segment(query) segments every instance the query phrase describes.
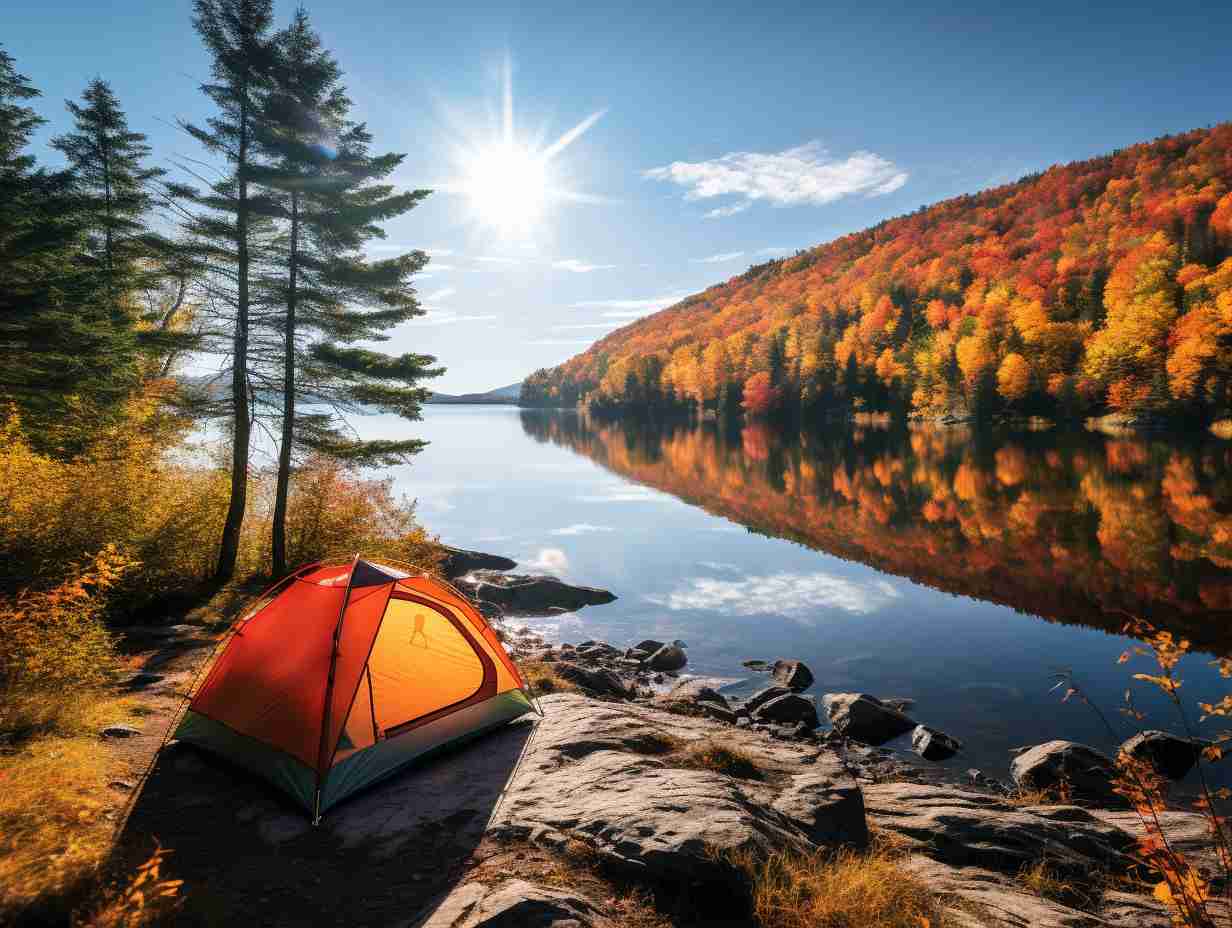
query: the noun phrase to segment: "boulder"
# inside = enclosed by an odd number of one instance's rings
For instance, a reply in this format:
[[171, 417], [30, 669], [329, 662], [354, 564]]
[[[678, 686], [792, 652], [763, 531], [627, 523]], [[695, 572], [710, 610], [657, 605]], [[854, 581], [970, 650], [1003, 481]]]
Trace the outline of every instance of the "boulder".
[[866, 744], [880, 745], [915, 728], [916, 723], [902, 712], [867, 694], [845, 693], [832, 693], [825, 696], [823, 700], [833, 727], [843, 735]]
[[719, 681], [702, 677], [694, 677], [678, 681], [669, 692], [668, 698], [673, 700], [706, 701], [728, 708], [729, 704], [726, 698], [712, 685]]
[[631, 650], [637, 650], [652, 654], [664, 646], [665, 642], [658, 641], [651, 639], [646, 639], [632, 646]]
[[585, 606], [609, 603], [616, 599], [615, 595], [606, 590], [567, 584], [555, 577], [544, 575], [505, 574], [490, 570], [477, 570], [455, 580], [455, 584], [465, 593], [480, 604], [491, 604], [511, 615], [540, 615], [555, 611], [574, 611]]
[[954, 756], [962, 749], [962, 742], [934, 728], [920, 724], [916, 726], [912, 734], [912, 747], [915, 753], [927, 760], [934, 761], [942, 761]]
[[624, 680], [616, 673], [608, 669], [584, 667], [571, 661], [562, 661], [557, 663], [554, 669], [557, 675], [593, 695], [624, 698], [630, 695], [630, 689]]
[[793, 724], [803, 722], [809, 729], [816, 728], [819, 723], [815, 702], [811, 698], [790, 692], [761, 703], [751, 714], [758, 721]]
[[452, 581], [476, 570], [486, 570], [505, 571], [516, 567], [516, 561], [505, 557], [446, 546], [443, 546], [446, 554], [439, 567], [444, 577]]
[[[546, 713], [512, 777], [489, 830], [495, 837], [521, 838], [552, 846], [569, 839], [585, 842], [602, 861], [636, 871], [645, 882], [730, 883], [732, 874], [722, 855], [739, 848], [762, 854], [780, 849], [802, 851], [816, 845], [811, 835], [830, 843], [859, 843], [866, 834], [858, 805], [859, 790], [835, 753], [761, 740], [736, 728], [718, 728], [713, 722], [654, 710], [637, 704], [601, 703], [571, 694], [553, 694], [542, 701]], [[779, 773], [761, 780], [741, 780], [714, 771], [672, 767], [661, 751], [665, 736], [689, 742], [716, 737], [758, 755], [759, 765]]]
[[754, 660], [747, 660], [742, 662], [742, 666], [756, 672], [768, 672], [772, 669], [766, 661], [753, 659]]
[[797, 660], [787, 660], [781, 659], [776, 661], [771, 672], [774, 682], [795, 692], [802, 692], [810, 687], [814, 681], [814, 677], [808, 666]]
[[415, 923], [415, 928], [603, 928], [615, 925], [591, 901], [574, 892], [551, 888], [515, 879], [496, 887], [473, 881], [459, 884], [425, 916]]
[[737, 715], [727, 706], [705, 700], [699, 700], [692, 704], [706, 716], [731, 725], [735, 725], [737, 721]]
[[657, 650], [646, 659], [646, 664], [650, 669], [658, 671], [675, 671], [684, 667], [687, 663], [687, 657], [683, 649], [673, 644], [667, 644]]
[[771, 700], [792, 693], [786, 687], [776, 686], [770, 686], [755, 693], [746, 700], [741, 708], [752, 716], [760, 705]]
[[1122, 744], [1120, 750], [1134, 758], [1150, 763], [1159, 774], [1171, 780], [1181, 780], [1192, 768], [1200, 756], [1203, 749], [1211, 745], [1210, 741], [1180, 737], [1160, 730], [1147, 730], [1134, 735]]
[[1100, 752], [1086, 745], [1064, 740], [1056, 740], [1032, 747], [1016, 756], [1011, 763], [1011, 777], [1020, 788], [1042, 790], [1056, 789], [1063, 784], [1076, 797], [1106, 801], [1123, 802], [1113, 791], [1111, 782], [1115, 772], [1113, 761]]

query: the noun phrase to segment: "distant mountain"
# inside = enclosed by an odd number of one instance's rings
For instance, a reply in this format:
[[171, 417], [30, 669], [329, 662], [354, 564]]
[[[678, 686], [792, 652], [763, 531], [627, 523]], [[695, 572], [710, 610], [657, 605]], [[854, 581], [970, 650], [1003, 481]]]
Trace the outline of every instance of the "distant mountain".
[[432, 393], [427, 402], [431, 404], [516, 404], [519, 400], [522, 389], [522, 382], [517, 383], [480, 393], [471, 393], [458, 395], [439, 393]]
[[755, 416], [786, 408], [807, 414], [864, 409], [942, 418], [951, 412], [1075, 417], [1110, 412], [1194, 422], [1232, 412], [1232, 122], [1128, 147], [1099, 158], [1054, 167], [1006, 185], [949, 200], [750, 270], [613, 332], [559, 367], [535, 372], [526, 379], [521, 403], [554, 407], [584, 402], [596, 411], [659, 407], [745, 410]]

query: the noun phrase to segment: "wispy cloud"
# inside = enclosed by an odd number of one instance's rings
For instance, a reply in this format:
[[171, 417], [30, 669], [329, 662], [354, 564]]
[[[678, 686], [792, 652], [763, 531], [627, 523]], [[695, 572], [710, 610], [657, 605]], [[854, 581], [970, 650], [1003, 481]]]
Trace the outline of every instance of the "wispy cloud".
[[562, 339], [542, 338], [538, 339], [527, 340], [524, 344], [531, 345], [551, 345], [555, 346], [564, 345], [589, 345], [593, 343], [594, 339]]
[[572, 303], [574, 308], [597, 308], [615, 310], [629, 310], [651, 311], [661, 309], [680, 301], [686, 297], [688, 293], [679, 293], [652, 298], [626, 299], [588, 300]]
[[707, 213], [708, 218], [718, 218], [735, 214], [761, 200], [777, 206], [822, 205], [852, 195], [877, 196], [890, 193], [902, 187], [908, 180], [908, 173], [889, 160], [872, 152], [858, 151], [845, 158], [834, 158], [818, 140], [776, 153], [733, 152], [711, 160], [696, 162], [677, 162], [643, 171], [644, 178], [672, 183], [685, 189], [686, 200], [700, 200], [723, 196], [740, 197], [735, 203], [716, 208]]
[[448, 298], [457, 292], [456, 288], [451, 287], [440, 288], [424, 297], [424, 300], [429, 303], [434, 303]]
[[723, 218], [738, 214], [750, 208], [752, 202], [744, 201], [727, 206], [719, 207], [711, 210], [704, 214], [704, 218], [711, 219]]
[[672, 503], [676, 502], [676, 498], [668, 494], [637, 484], [629, 484], [621, 482], [598, 486], [593, 492], [577, 496], [576, 499], [581, 502], [601, 503], [620, 502], [643, 502]]
[[868, 614], [876, 611], [902, 595], [888, 581], [858, 581], [821, 572], [804, 574], [783, 573], [749, 577], [737, 580], [726, 580], [707, 577], [692, 577], [669, 594], [646, 596], [649, 601], [673, 610], [711, 610], [741, 616], [780, 614], [799, 620], [811, 618], [828, 610], [838, 610], [858, 614]]
[[573, 536], [596, 533], [609, 533], [614, 531], [615, 529], [609, 526], [597, 525], [586, 523], [578, 523], [552, 530], [551, 534], [559, 536]]
[[521, 263], [520, 259], [504, 256], [488, 256], [478, 256], [475, 260], [481, 263], [491, 264], [512, 265], [516, 265]]
[[611, 269], [616, 267], [616, 265], [610, 264], [596, 264], [588, 263], [575, 259], [564, 259], [551, 262], [554, 269], [569, 271], [575, 273], [589, 273], [598, 270]]
[[463, 315], [451, 310], [430, 310], [425, 316], [414, 319], [410, 324], [421, 326], [430, 326], [449, 325], [472, 322], [493, 321], [500, 317], [494, 314]]
[[788, 247], [778, 246], [772, 246], [759, 249], [755, 252], [758, 256], [780, 256], [792, 253], [794, 249]]
[[639, 318], [645, 315], [647, 311], [641, 310], [619, 310], [615, 311], [609, 311], [602, 313], [603, 317], [614, 319], [630, 319]]
[[440, 247], [430, 247], [424, 250], [433, 258], [440, 257], [446, 257], [453, 256], [455, 253], [453, 249]]
[[552, 326], [553, 330], [574, 330], [597, 329], [611, 328], [622, 324], [616, 320], [609, 322], [590, 323], [574, 324], [564, 324]]
[[721, 263], [738, 259], [745, 255], [745, 251], [737, 251], [733, 252], [719, 253], [704, 258], [692, 259], [693, 263], [703, 263], [708, 264], [717, 263]]

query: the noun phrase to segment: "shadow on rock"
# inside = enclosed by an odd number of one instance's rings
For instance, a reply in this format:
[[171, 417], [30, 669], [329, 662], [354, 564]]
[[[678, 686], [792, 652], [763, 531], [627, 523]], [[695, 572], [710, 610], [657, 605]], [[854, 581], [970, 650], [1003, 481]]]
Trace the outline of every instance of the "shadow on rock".
[[185, 881], [176, 925], [255, 924], [282, 926], [392, 924], [409, 919], [425, 902], [453, 884], [482, 837], [534, 728], [526, 719], [394, 776], [335, 808], [313, 829], [307, 815], [260, 781], [214, 757], [186, 745], [172, 745], [163, 751], [133, 806], [116, 846], [117, 864], [130, 868], [143, 861], [155, 845], [171, 850], [165, 872]]

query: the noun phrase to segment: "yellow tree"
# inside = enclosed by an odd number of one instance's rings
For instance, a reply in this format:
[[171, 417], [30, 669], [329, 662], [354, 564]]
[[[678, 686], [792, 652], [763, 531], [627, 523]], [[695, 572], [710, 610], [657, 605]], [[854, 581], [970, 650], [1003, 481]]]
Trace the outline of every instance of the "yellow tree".
[[998, 392], [1007, 400], [1011, 402], [1021, 401], [1027, 394], [1030, 386], [1031, 369], [1029, 364], [1021, 354], [1015, 352], [1007, 355], [1003, 360], [997, 372], [997, 384]]

